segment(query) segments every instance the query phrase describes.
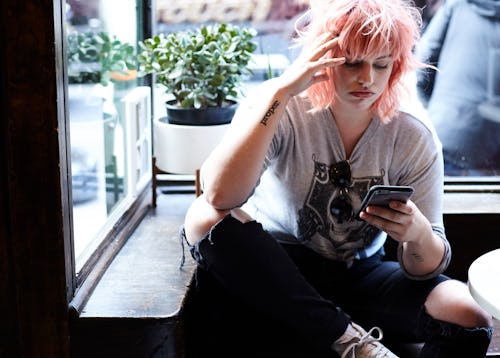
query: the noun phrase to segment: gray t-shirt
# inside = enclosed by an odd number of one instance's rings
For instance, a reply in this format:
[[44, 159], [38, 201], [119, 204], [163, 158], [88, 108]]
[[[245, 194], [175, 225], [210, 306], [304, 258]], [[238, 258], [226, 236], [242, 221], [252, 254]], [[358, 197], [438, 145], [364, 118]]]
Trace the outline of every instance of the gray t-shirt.
[[[354, 259], [370, 257], [384, 245], [387, 235], [363, 221], [354, 218], [364, 196], [370, 187], [377, 184], [410, 185], [415, 189], [412, 199], [430, 222], [434, 231], [445, 241], [447, 250], [441, 266], [431, 276], [441, 272], [446, 268], [450, 254], [449, 246], [445, 237], [442, 218], [443, 170], [442, 156], [437, 138], [426, 124], [407, 113], [402, 112], [388, 124], [384, 124], [377, 118], [373, 119], [354, 149], [350, 158], [347, 158], [340, 136], [331, 112], [327, 110], [311, 113], [309, 101], [301, 96], [295, 96], [289, 103], [268, 151], [262, 177], [243, 208], [280, 242], [304, 244], [325, 257], [350, 263]], [[346, 158], [349, 162], [352, 176], [349, 185], [342, 184], [338, 179], [343, 175]], [[251, 105], [242, 103], [233, 121], [245, 120], [247, 111], [252, 111]]]

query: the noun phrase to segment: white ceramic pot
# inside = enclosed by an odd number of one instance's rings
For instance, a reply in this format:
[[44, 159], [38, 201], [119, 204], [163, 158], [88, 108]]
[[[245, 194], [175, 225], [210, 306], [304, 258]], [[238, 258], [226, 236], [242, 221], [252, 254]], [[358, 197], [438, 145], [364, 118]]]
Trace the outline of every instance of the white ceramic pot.
[[154, 122], [154, 154], [156, 157], [156, 164], [157, 168], [167, 173], [180, 174], [194, 174], [200, 167], [209, 154], [220, 141], [224, 135], [230, 124], [226, 124], [205, 126], [197, 126], [170, 124], [158, 117]]

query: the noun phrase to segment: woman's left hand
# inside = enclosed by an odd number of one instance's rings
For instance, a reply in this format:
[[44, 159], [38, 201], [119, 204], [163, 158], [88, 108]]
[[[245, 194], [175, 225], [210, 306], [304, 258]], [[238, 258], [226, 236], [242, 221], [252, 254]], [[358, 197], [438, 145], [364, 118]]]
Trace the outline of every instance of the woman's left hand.
[[392, 201], [389, 208], [377, 206], [368, 206], [366, 210], [360, 214], [360, 217], [367, 222], [385, 232], [393, 239], [399, 242], [403, 248], [402, 255], [402, 264], [408, 272], [416, 276], [420, 276], [428, 274], [432, 272], [438, 267], [442, 260], [445, 252], [445, 246], [442, 240], [433, 232], [431, 224], [414, 203], [410, 200], [406, 203]]
[[390, 202], [390, 208], [386, 208], [379, 206], [368, 206], [366, 210], [360, 214], [360, 217], [367, 222], [385, 232], [392, 238], [400, 242], [417, 242], [428, 235], [425, 234], [432, 234], [431, 226], [428, 220], [410, 199], [406, 203], [395, 201]]

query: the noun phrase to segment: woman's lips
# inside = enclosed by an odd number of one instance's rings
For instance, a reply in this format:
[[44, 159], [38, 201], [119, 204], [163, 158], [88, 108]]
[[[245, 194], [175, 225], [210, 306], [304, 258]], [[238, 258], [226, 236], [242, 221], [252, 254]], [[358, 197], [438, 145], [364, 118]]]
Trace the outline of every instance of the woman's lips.
[[353, 91], [349, 93], [351, 94], [351, 95], [358, 98], [368, 98], [372, 96], [373, 94], [373, 92], [369, 91]]

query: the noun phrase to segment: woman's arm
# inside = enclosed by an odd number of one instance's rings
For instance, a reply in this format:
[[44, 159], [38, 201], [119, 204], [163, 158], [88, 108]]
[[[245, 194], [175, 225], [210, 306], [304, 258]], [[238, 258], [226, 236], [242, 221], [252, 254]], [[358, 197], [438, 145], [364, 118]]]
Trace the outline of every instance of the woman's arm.
[[326, 33], [326, 36], [320, 37], [307, 53], [303, 53], [281, 76], [266, 82], [259, 93], [258, 101], [254, 100], [250, 108], [243, 111], [247, 118], [241, 118], [230, 125], [228, 131], [220, 143], [212, 152], [202, 166], [202, 174], [204, 195], [208, 203], [217, 209], [230, 209], [241, 205], [248, 197], [256, 184], [261, 173], [266, 154], [288, 102], [291, 97], [300, 93], [316, 82], [328, 80], [328, 76], [324, 73], [325, 68], [335, 66], [345, 62], [345, 58], [325, 58], [325, 54], [337, 45], [337, 39]]
[[289, 92], [274, 79], [266, 83], [258, 90], [262, 94], [260, 103], [254, 103], [250, 108], [246, 108], [242, 113], [249, 117], [233, 121], [223, 139], [206, 160], [202, 167], [203, 189], [206, 200], [217, 209], [229, 209], [241, 205], [248, 196], [259, 178], [267, 151], [290, 97]]
[[444, 271], [449, 261], [450, 249], [445, 236], [442, 218], [443, 195], [444, 189], [443, 160], [441, 146], [429, 123], [414, 118], [405, 123], [403, 117], [394, 120], [403, 120], [402, 124], [412, 124], [406, 130], [398, 132], [396, 143], [397, 149], [391, 157], [391, 167], [388, 175], [390, 183], [409, 185], [414, 188], [414, 196], [406, 203], [394, 201], [390, 205], [390, 209], [373, 206], [368, 208], [365, 220], [369, 223], [386, 232], [390, 238], [399, 242], [398, 260], [409, 277], [416, 279], [423, 279], [434, 276]]

